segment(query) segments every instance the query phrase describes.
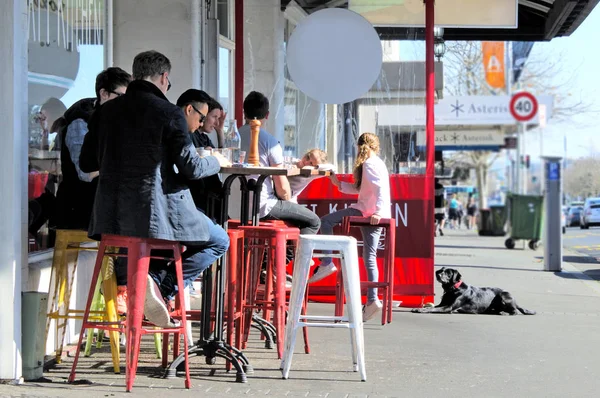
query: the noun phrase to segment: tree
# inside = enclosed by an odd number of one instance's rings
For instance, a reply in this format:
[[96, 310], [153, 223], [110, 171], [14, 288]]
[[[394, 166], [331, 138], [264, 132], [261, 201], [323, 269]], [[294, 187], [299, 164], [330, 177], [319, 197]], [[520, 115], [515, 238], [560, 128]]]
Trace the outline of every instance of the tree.
[[[552, 118], [556, 120], [567, 119], [574, 115], [591, 111], [591, 105], [583, 100], [581, 95], [574, 95], [570, 91], [575, 73], [567, 74], [561, 73], [561, 54], [553, 53], [543, 54], [535, 56], [530, 56], [526, 62], [518, 82], [513, 82], [511, 86], [512, 90], [525, 89], [535, 94], [549, 94], [554, 96], [554, 102]], [[447, 42], [447, 52], [444, 60], [445, 92], [451, 96], [490, 95], [505, 94], [503, 90], [493, 89], [486, 83], [481, 42], [463, 41], [463, 42]], [[501, 154], [488, 151], [462, 151], [454, 154], [453, 158], [462, 163], [469, 164], [475, 171], [477, 188], [479, 193], [479, 208], [487, 208], [488, 177], [489, 169]]]
[[600, 155], [594, 155], [576, 160], [567, 167], [564, 173], [564, 190], [567, 195], [576, 198], [586, 198], [592, 196], [600, 196]]

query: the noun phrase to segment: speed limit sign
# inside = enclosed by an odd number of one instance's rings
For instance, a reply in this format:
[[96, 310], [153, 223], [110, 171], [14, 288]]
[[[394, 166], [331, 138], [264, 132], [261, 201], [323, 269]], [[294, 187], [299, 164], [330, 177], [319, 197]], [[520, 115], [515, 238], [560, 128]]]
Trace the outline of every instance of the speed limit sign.
[[514, 95], [511, 100], [509, 108], [512, 115], [517, 121], [522, 122], [526, 122], [532, 120], [536, 115], [538, 111], [538, 103], [535, 96], [528, 92], [521, 92]]

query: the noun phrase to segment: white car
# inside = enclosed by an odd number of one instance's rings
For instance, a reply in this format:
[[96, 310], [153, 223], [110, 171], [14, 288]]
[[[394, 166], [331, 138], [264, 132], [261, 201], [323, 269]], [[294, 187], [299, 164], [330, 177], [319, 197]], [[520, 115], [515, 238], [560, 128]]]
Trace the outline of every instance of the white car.
[[592, 198], [588, 198], [585, 202], [581, 214], [580, 229], [587, 229], [591, 226], [600, 226], [600, 197], [596, 197]]

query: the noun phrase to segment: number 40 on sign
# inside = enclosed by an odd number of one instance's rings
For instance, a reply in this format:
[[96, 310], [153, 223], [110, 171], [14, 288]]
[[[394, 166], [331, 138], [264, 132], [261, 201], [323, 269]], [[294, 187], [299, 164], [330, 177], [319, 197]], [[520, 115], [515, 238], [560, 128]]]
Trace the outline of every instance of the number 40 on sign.
[[538, 111], [538, 104], [537, 100], [535, 96], [528, 92], [520, 92], [512, 96], [509, 108], [512, 115], [516, 121], [522, 122], [526, 122], [532, 120], [536, 115]]

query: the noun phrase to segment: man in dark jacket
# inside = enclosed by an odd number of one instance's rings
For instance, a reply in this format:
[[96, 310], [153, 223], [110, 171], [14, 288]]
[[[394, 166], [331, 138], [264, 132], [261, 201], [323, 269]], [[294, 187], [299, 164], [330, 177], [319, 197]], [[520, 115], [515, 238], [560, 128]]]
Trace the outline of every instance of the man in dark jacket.
[[[136, 55], [133, 64], [133, 81], [129, 86], [126, 94], [105, 104], [95, 112], [89, 124], [90, 130], [85, 139], [80, 158], [81, 169], [86, 172], [99, 170], [98, 185], [89, 232], [90, 237], [100, 240], [101, 234], [109, 234], [176, 241], [182, 242], [187, 248], [183, 255], [183, 278], [187, 287], [209, 266], [225, 253], [230, 243], [226, 232], [196, 209], [187, 184], [187, 180], [194, 180], [218, 173], [221, 167], [231, 164], [220, 155], [200, 158], [191, 142], [185, 117], [180, 108], [170, 103], [164, 95], [170, 87], [169, 77], [171, 65], [167, 57], [155, 51], [148, 51]], [[177, 289], [173, 266], [166, 271], [151, 265], [145, 303], [145, 314], [149, 321], [159, 326], [172, 326], [165, 302], [173, 297]], [[206, 115], [208, 106], [194, 103], [198, 120]]]
[[95, 108], [115, 98], [124, 94], [131, 79], [131, 75], [120, 68], [112, 67], [103, 71], [97, 75], [95, 87], [96, 98], [85, 98], [72, 105], [64, 114], [66, 121], [67, 127], [60, 131], [60, 140], [63, 144], [61, 148], [61, 164], [62, 180], [58, 188], [55, 214], [50, 224], [60, 229], [88, 229], [97, 185], [97, 170], [87, 174], [81, 170], [79, 164], [79, 158], [85, 135], [88, 133], [88, 122]]

